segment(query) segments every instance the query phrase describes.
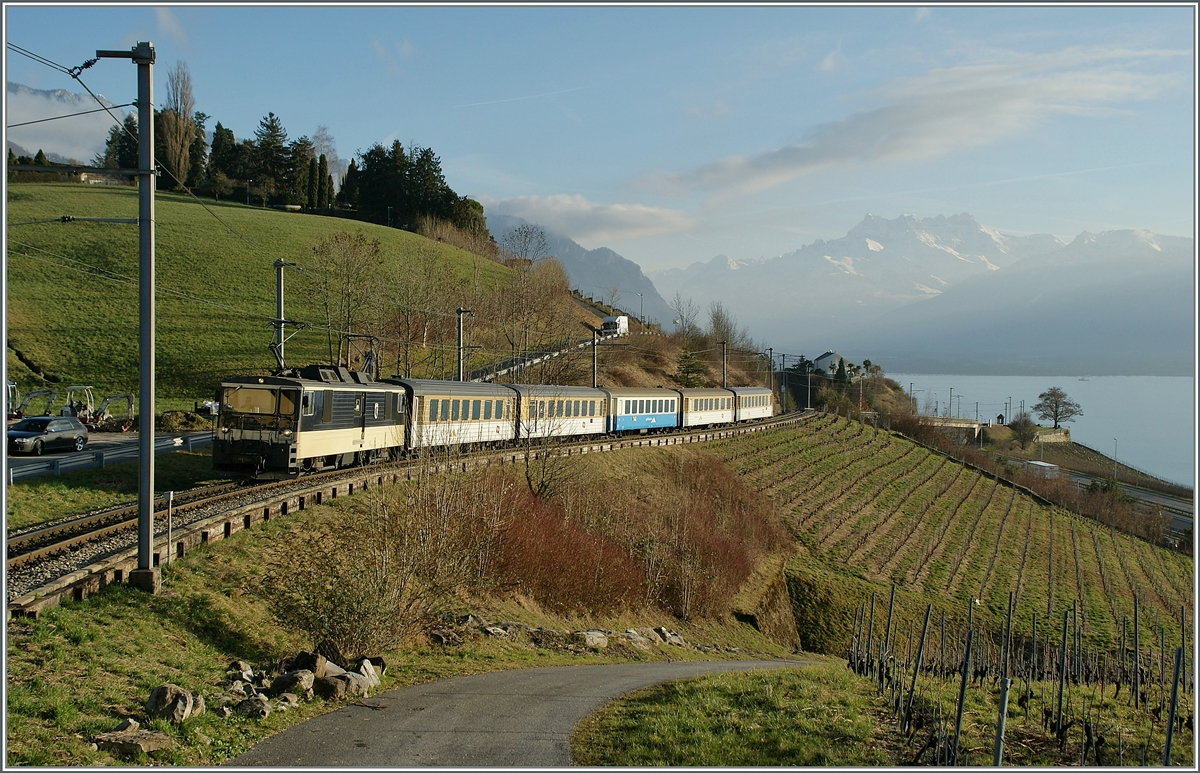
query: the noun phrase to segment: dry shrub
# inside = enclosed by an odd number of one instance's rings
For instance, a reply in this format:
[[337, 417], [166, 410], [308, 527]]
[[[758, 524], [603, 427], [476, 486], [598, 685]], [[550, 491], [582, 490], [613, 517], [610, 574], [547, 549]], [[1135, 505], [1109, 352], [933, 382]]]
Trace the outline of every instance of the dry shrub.
[[412, 484], [376, 488], [363, 494], [348, 505], [331, 509], [302, 526], [291, 526], [287, 539], [279, 540], [264, 552], [264, 587], [272, 611], [283, 624], [310, 636], [314, 646], [327, 642], [349, 656], [376, 655], [398, 645], [413, 633], [422, 619], [446, 610], [462, 588], [482, 582], [491, 572], [498, 548], [497, 536], [512, 518], [517, 502], [515, 486], [503, 476], [486, 470], [482, 475], [422, 473]]
[[516, 590], [532, 598], [544, 608], [559, 613], [605, 614], [632, 606], [642, 597], [641, 574], [637, 563], [627, 551], [603, 533], [590, 533], [568, 519], [550, 502], [529, 497], [529, 512], [512, 520], [503, 531], [497, 567], [498, 582], [505, 588]]

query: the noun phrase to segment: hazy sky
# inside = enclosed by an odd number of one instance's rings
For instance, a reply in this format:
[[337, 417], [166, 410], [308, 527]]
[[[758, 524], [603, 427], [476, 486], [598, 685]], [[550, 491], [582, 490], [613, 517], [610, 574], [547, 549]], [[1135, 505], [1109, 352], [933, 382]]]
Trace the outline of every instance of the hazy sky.
[[[1192, 235], [1194, 227], [1195, 20], [1193, 7], [1065, 7], [482, 8], [460, 7], [7, 7], [6, 40], [70, 68], [102, 49], [126, 48], [147, 39], [157, 48], [156, 99], [164, 96], [167, 69], [180, 59], [190, 66], [197, 107], [245, 139], [270, 110], [280, 117], [292, 139], [327, 125], [343, 158], [394, 139], [433, 147], [452, 188], [482, 201], [489, 211], [517, 215], [568, 235], [587, 247], [608, 246], [652, 271], [724, 254], [736, 259], [770, 258], [821, 238], [839, 238], [868, 212], [889, 218], [969, 212], [984, 224], [1009, 234], [1050, 233], [1069, 239], [1084, 231], [1142, 228], [1165, 234]], [[10, 131], [10, 137], [32, 151], [41, 139], [99, 151], [108, 120], [102, 115]], [[135, 67], [125, 60], [103, 60], [81, 76], [92, 90], [119, 104], [136, 96]], [[34, 88], [84, 91], [66, 75], [7, 50], [6, 79]], [[9, 98], [8, 125], [38, 108]]]

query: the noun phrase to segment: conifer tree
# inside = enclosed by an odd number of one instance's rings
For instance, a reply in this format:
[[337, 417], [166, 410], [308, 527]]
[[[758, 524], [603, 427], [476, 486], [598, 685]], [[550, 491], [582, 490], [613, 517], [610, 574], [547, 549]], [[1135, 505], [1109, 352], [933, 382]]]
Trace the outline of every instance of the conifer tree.
[[317, 187], [316, 206], [323, 209], [329, 209], [332, 205], [332, 187], [329, 175], [327, 158], [325, 154], [320, 153], [316, 168]]
[[311, 210], [319, 207], [319, 190], [323, 182], [318, 173], [318, 164], [316, 158], [310, 158], [309, 162], [307, 188], [305, 205], [307, 209]]

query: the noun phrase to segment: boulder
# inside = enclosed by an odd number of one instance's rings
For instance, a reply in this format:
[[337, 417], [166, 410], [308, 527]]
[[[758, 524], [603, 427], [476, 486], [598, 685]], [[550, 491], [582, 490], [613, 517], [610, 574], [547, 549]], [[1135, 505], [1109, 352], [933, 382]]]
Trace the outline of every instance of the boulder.
[[605, 649], [608, 645], [608, 637], [604, 632], [594, 629], [575, 632], [575, 639], [584, 646], [596, 649]]
[[325, 669], [324, 677], [334, 677], [346, 673], [346, 670], [337, 664], [332, 662], [326, 662]]
[[271, 696], [289, 692], [303, 692], [312, 687], [315, 677], [314, 673], [306, 669], [301, 669], [283, 674], [273, 680], [270, 691]]
[[238, 713], [249, 717], [264, 718], [271, 713], [271, 709], [265, 696], [258, 694], [242, 701], [237, 704], [234, 710]]
[[240, 675], [241, 674], [248, 673], [253, 674], [253, 669], [249, 664], [241, 660], [232, 661], [227, 668], [227, 672], [233, 672]]
[[327, 660], [324, 656], [314, 652], [300, 652], [291, 660], [286, 670], [291, 671], [297, 671], [306, 670], [312, 673], [314, 678], [318, 678], [326, 676], [326, 666]]
[[368, 697], [368, 693], [371, 686], [371, 680], [362, 674], [353, 672], [347, 672], [334, 678], [342, 682], [346, 685], [345, 692], [345, 697], [359, 697], [364, 698]]
[[642, 628], [638, 629], [632, 629], [655, 644], [665, 643], [665, 641], [654, 628]]
[[431, 642], [442, 646], [454, 646], [461, 645], [463, 641], [462, 637], [452, 630], [446, 629], [440, 629], [429, 632], [429, 637]]
[[625, 643], [637, 649], [644, 650], [649, 650], [653, 648], [654, 642], [634, 629], [629, 629], [620, 636]]
[[181, 723], [193, 713], [194, 699], [191, 693], [176, 685], [169, 683], [165, 683], [153, 689], [145, 706], [146, 713], [151, 719], [162, 718], [177, 724]]
[[664, 627], [656, 627], [654, 631], [662, 640], [668, 644], [676, 646], [684, 646], [686, 641], [678, 634], [670, 631]]
[[197, 693], [193, 697], [193, 705], [192, 710], [189, 716], [193, 717], [204, 713], [206, 709], [205, 700], [201, 694]]
[[323, 641], [317, 646], [316, 651], [320, 655], [324, 656], [327, 660], [340, 666], [348, 662], [348, 660], [336, 645], [329, 641]]
[[253, 687], [248, 685], [240, 680], [234, 680], [228, 688], [229, 692], [236, 696], [245, 697], [254, 693]]
[[140, 724], [134, 719], [130, 717], [123, 720], [117, 727], [114, 732], [120, 732], [131, 731], [140, 729]]
[[356, 661], [356, 666], [354, 670], [347, 673], [356, 673], [361, 675], [366, 679], [369, 688], [377, 687], [382, 683], [371, 660], [367, 658], [362, 658]]
[[288, 692], [278, 695], [278, 701], [281, 705], [285, 704], [291, 707], [295, 707], [299, 705], [299, 698], [296, 694]]
[[458, 618], [457, 621], [458, 625], [476, 628], [482, 628], [487, 626], [487, 622], [473, 614], [468, 614]]
[[119, 755], [134, 755], [140, 752], [147, 754], [164, 749], [168, 749], [174, 746], [174, 741], [164, 733], [134, 729], [100, 734], [93, 739], [97, 749], [113, 752]]
[[312, 689], [315, 695], [327, 700], [339, 700], [345, 698], [347, 683], [336, 676], [326, 676], [314, 680]]
[[232, 715], [232, 710], [227, 706], [222, 705], [213, 711], [215, 715], [220, 718], [226, 718]]

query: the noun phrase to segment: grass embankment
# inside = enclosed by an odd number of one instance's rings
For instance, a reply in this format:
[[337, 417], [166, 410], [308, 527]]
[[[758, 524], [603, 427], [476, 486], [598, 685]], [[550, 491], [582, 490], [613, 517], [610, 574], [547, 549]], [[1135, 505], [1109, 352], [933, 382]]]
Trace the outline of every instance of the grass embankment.
[[900, 763], [898, 738], [883, 725], [885, 706], [868, 684], [837, 663], [795, 669], [719, 674], [647, 688], [628, 695], [599, 711], [580, 724], [571, 738], [573, 763], [588, 766], [703, 766], [707, 767], [794, 766], [893, 766]]
[[[433, 262], [455, 281], [464, 299], [475, 283], [488, 288], [504, 281], [509, 269], [454, 247], [396, 229], [330, 217], [312, 216], [206, 200], [207, 210], [185, 194], [156, 193], [156, 399], [159, 410], [192, 408], [195, 400], [211, 399], [218, 380], [231, 374], [267, 372], [275, 364], [266, 347], [273, 334], [267, 320], [275, 318], [276, 259], [305, 265], [314, 240], [339, 232], [360, 232], [380, 242], [383, 262], [380, 278]], [[92, 384], [100, 395], [135, 391], [138, 383], [138, 228], [132, 225], [81, 222], [12, 226], [69, 214], [78, 217], [137, 218], [138, 194], [134, 188], [61, 184], [13, 184], [8, 187], [8, 375], [26, 392], [51, 377], [61, 384]], [[323, 325], [325, 316], [301, 275], [292, 270], [285, 276], [286, 317]], [[329, 361], [325, 333], [309, 331], [290, 340], [286, 346], [289, 363]]]
[[[138, 492], [138, 461], [131, 460], [112, 464], [105, 467], [77, 471], [58, 476], [43, 476], [18, 481], [6, 487], [7, 529], [20, 529], [68, 516], [125, 503], [136, 499]], [[157, 492], [180, 491], [222, 481], [213, 471], [211, 451], [176, 451], [155, 456], [155, 480]]]
[[[725, 473], [694, 448], [678, 453], [643, 449], [641, 454], [576, 456], [567, 462], [578, 472], [553, 499], [529, 504], [515, 468], [488, 473], [509, 476], [509, 491], [498, 500], [480, 496], [478, 476], [458, 476], [465, 487], [434, 487], [437, 503], [456, 497], [499, 507], [520, 503], [518, 511], [493, 511], [513, 527], [498, 532], [504, 539], [479, 541], [481, 532], [444, 522], [444, 528], [486, 549], [488, 572], [478, 555], [469, 563], [470, 577], [444, 605], [451, 618], [429, 618], [404, 642], [382, 653], [390, 663], [382, 690], [449, 676], [516, 667], [689, 658], [706, 659], [785, 654], [785, 650], [713, 606], [727, 603], [737, 584], [724, 579], [728, 567], [707, 564], [718, 547], [749, 573], [756, 559], [780, 547], [771, 543], [747, 554], [733, 536], [742, 523], [757, 523], [741, 511], [750, 505]], [[236, 658], [270, 671], [280, 659], [314, 645], [307, 637], [279, 624], [263, 590], [270, 566], [263, 556], [290, 557], [310, 575], [317, 565], [305, 537], [337, 525], [345, 511], [372, 507], [369, 497], [388, 490], [378, 489], [325, 506], [312, 507], [194, 550], [163, 569], [163, 593], [152, 598], [116, 585], [81, 602], [67, 602], [34, 620], [16, 619], [8, 623], [8, 765], [98, 765], [148, 763], [148, 758], [118, 759], [88, 747], [95, 734], [114, 729], [126, 715], [144, 719], [142, 707], [151, 689], [166, 680], [203, 694], [210, 709], [217, 707], [226, 666]], [[318, 701], [262, 720], [217, 717], [211, 710], [178, 726], [152, 723], [177, 741], [174, 750], [153, 755], [153, 761], [181, 765], [213, 764], [237, 754], [268, 734], [333, 707]], [[666, 625], [690, 642], [721, 648], [711, 652], [661, 645], [648, 653], [614, 643], [601, 652], [569, 651], [551, 644], [536, 646], [527, 635], [508, 642], [470, 633], [452, 621], [469, 611], [489, 621], [516, 620], [532, 626], [570, 630], [598, 627], [611, 630]], [[653, 577], [610, 571], [630, 538], [657, 550]], [[650, 516], [664, 497], [693, 479], [693, 471], [708, 473], [694, 500], [660, 524]], [[450, 627], [466, 639], [458, 646], [431, 645], [427, 630]], [[667, 608], [681, 605], [708, 611], [681, 622]], [[614, 588], [626, 602], [616, 605], [594, 594]], [[690, 584], [702, 568], [712, 589]], [[437, 556], [443, 567], [464, 558], [457, 554]], [[674, 542], [665, 541], [662, 529], [674, 526]], [[623, 499], [614, 496], [618, 482], [630, 493]], [[416, 504], [404, 517], [424, 517]], [[666, 477], [651, 478], [649, 471], [668, 472]]]

